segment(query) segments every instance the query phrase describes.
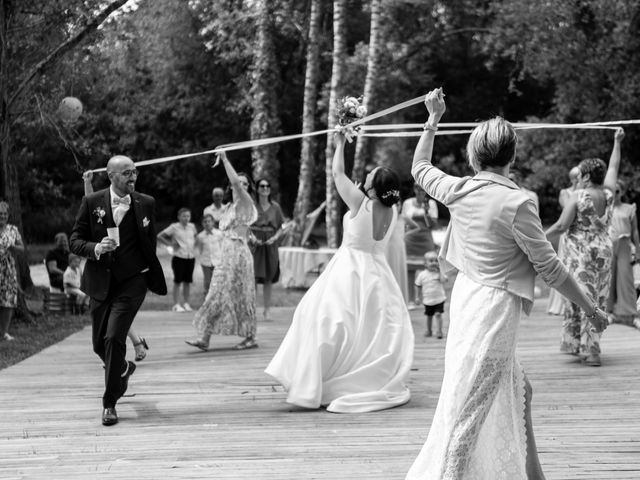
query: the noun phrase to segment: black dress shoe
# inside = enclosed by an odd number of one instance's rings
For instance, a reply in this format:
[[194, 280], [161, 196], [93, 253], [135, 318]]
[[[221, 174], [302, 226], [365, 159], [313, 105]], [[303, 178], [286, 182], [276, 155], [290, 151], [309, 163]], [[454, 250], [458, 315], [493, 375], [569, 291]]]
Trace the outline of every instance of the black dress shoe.
[[114, 425], [118, 422], [118, 418], [117, 413], [115, 407], [104, 408], [102, 415], [102, 424], [105, 426], [109, 426]]
[[123, 376], [121, 381], [122, 383], [122, 392], [120, 396], [122, 397], [126, 393], [128, 386], [129, 377], [133, 374], [137, 367], [135, 363], [128, 361], [128, 368], [127, 373]]

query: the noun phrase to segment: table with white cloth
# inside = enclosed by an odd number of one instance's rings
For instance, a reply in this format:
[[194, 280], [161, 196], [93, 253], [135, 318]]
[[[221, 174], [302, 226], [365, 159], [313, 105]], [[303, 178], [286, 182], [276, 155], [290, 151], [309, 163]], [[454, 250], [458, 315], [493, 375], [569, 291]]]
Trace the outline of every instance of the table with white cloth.
[[279, 247], [280, 275], [280, 281], [285, 288], [306, 288], [310, 287], [329, 262], [338, 249], [328, 248], [308, 249], [300, 247]]

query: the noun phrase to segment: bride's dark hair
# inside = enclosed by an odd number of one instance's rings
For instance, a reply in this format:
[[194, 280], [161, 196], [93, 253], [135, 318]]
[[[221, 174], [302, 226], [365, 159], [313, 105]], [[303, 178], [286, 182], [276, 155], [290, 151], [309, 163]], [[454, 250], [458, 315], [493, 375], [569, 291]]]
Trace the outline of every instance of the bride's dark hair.
[[380, 202], [387, 207], [390, 207], [400, 200], [399, 184], [400, 184], [398, 175], [391, 169], [387, 167], [380, 167], [375, 173], [372, 183], [371, 188], [373, 188]]

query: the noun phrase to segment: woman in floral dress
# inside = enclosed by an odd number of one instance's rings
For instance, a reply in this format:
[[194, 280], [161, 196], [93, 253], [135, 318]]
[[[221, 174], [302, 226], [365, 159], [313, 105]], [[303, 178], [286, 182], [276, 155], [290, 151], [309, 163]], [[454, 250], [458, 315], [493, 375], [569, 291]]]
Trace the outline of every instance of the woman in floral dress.
[[[615, 133], [614, 144], [608, 168], [602, 160], [593, 158], [582, 160], [578, 166], [580, 170], [579, 184], [582, 188], [575, 191], [568, 200], [558, 221], [546, 232], [548, 237], [566, 232], [564, 247], [563, 262], [574, 276], [587, 287], [589, 295], [594, 299], [600, 308], [606, 308], [609, 293], [613, 253], [609, 229], [612, 221], [614, 197], [620, 161], [620, 145], [625, 132], [619, 128]], [[590, 328], [583, 311], [575, 304], [567, 300], [565, 304], [561, 346], [561, 352], [577, 355], [583, 355], [585, 364], [591, 366], [601, 366], [600, 332], [595, 332]]]
[[4, 201], [0, 201], [0, 341], [4, 340], [9, 341], [15, 339], [8, 332], [9, 326], [13, 312], [17, 305], [18, 281], [15, 261], [11, 250], [20, 250], [24, 249], [20, 234], [18, 230], [14, 225], [8, 224], [9, 210], [8, 204]]
[[247, 243], [249, 226], [257, 220], [257, 211], [252, 196], [251, 180], [248, 175], [236, 172], [229, 162], [225, 154], [220, 153], [215, 167], [222, 161], [230, 183], [234, 201], [227, 203], [219, 225], [223, 235], [221, 250], [224, 254], [219, 264], [214, 270], [212, 280], [204, 303], [196, 313], [193, 322], [198, 335], [197, 339], [185, 342], [204, 351], [208, 349], [210, 336], [214, 334], [243, 336], [244, 340], [233, 348], [239, 350], [258, 347], [256, 340], [255, 286], [253, 258]]

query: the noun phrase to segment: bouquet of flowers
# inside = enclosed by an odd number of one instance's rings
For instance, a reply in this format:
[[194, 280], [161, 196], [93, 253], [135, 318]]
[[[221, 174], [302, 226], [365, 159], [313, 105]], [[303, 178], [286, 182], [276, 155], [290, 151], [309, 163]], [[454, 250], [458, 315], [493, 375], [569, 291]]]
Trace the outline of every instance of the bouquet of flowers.
[[[345, 127], [351, 123], [365, 117], [367, 113], [366, 108], [361, 104], [362, 100], [362, 96], [357, 98], [352, 96], [348, 96], [338, 100], [338, 108], [337, 112], [338, 120], [338, 128]], [[350, 127], [344, 132], [347, 139], [350, 143], [353, 137], [359, 129], [359, 127]]]

